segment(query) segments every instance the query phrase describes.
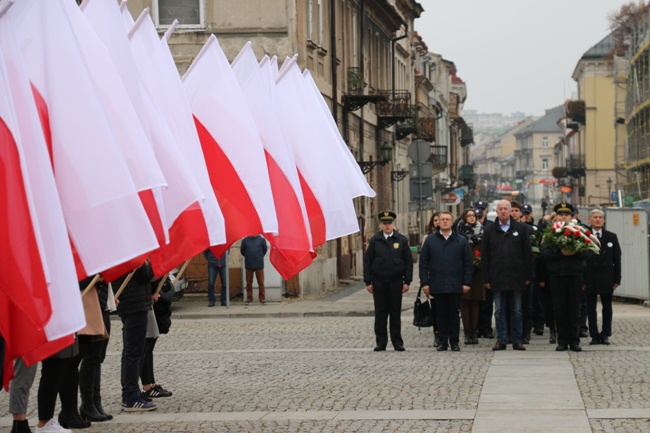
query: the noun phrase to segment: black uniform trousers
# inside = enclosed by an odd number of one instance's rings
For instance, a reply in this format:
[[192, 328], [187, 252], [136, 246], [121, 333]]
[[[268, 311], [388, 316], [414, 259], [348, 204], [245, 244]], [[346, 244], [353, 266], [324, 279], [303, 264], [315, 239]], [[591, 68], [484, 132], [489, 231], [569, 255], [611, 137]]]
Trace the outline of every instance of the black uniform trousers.
[[403, 347], [404, 344], [401, 335], [401, 322], [402, 292], [403, 282], [400, 277], [399, 279], [388, 279], [384, 280], [378, 279], [373, 280], [373, 295], [375, 315], [375, 320], [374, 329], [376, 337], [376, 343], [378, 347], [386, 347], [388, 340], [387, 325], [390, 316], [390, 326], [389, 324], [391, 342], [394, 347]]
[[459, 341], [460, 323], [460, 318], [459, 311], [462, 297], [462, 293], [444, 293], [440, 294], [436, 294], [437, 299], [436, 304], [436, 308], [438, 328], [438, 338], [441, 346], [454, 345], [458, 345]]
[[557, 341], [559, 345], [580, 344], [579, 334], [580, 330], [582, 289], [583, 275], [572, 275], [570, 276], [550, 276], [551, 290], [557, 330]]
[[493, 334], [492, 321], [494, 310], [494, 303], [493, 294], [492, 290], [484, 289], [485, 293], [485, 300], [480, 302], [479, 318], [478, 327], [478, 333], [482, 336], [489, 335]]

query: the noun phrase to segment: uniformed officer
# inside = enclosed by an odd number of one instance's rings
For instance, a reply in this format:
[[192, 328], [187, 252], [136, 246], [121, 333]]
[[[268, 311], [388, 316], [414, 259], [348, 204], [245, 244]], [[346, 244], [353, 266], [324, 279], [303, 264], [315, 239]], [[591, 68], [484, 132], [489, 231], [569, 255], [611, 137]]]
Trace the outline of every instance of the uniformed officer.
[[[581, 315], [580, 311], [584, 273], [586, 269], [586, 261], [591, 255], [591, 251], [584, 251], [579, 253], [563, 250], [556, 246], [546, 243], [542, 243], [541, 254], [546, 263], [555, 319], [557, 330], [557, 351], [564, 351], [568, 349], [577, 352], [582, 350], [579, 336]], [[553, 208], [559, 220], [567, 222], [571, 220], [571, 216], [574, 212], [573, 206], [568, 203], [559, 203]]]
[[396, 214], [392, 211], [384, 211], [378, 215], [381, 225], [381, 230], [370, 239], [364, 257], [364, 280], [367, 291], [373, 295], [375, 312], [375, 318], [374, 329], [376, 337], [376, 346], [373, 351], [385, 351], [388, 341], [387, 324], [390, 316], [390, 336], [392, 345], [396, 351], [404, 351], [404, 345], [401, 335], [401, 317], [402, 297], [409, 289], [413, 272], [413, 261], [407, 238], [399, 233], [395, 228]]

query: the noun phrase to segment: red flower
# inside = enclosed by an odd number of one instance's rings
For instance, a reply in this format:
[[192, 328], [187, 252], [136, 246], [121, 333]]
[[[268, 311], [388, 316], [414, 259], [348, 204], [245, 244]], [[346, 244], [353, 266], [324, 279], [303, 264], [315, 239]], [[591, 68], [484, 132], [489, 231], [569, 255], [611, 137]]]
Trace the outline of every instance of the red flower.
[[572, 233], [570, 231], [566, 230], [564, 233], [564, 236], [570, 237]]
[[575, 232], [574, 235], [574, 236], [579, 238], [581, 236], [579, 232]]
[[591, 234], [589, 230], [585, 230], [585, 234], [588, 236], [591, 236]]
[[585, 243], [587, 243], [587, 244], [591, 243], [591, 240], [589, 239], [585, 239]]
[[480, 256], [480, 250], [475, 250], [474, 255], [474, 259], [478, 259]]

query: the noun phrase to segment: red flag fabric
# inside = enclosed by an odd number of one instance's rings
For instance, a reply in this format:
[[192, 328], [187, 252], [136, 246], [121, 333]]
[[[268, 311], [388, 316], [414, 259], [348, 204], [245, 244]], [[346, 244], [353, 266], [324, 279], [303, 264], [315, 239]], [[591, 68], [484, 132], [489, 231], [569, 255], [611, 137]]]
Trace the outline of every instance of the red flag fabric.
[[195, 118], [211, 181], [226, 222], [226, 244], [211, 248], [220, 257], [230, 245], [244, 236], [265, 233], [278, 233], [278, 225], [263, 147], [260, 136], [236, 78], [214, 35], [212, 34], [182, 79]]
[[270, 259], [272, 264], [286, 281], [312, 263], [311, 244], [304, 218], [304, 202], [292, 150], [286, 141], [276, 115], [277, 109], [274, 105], [270, 87], [271, 83], [269, 74], [263, 75], [252, 49], [251, 43], [248, 42], [232, 63], [232, 68], [238, 80], [262, 139], [278, 222], [278, 234], [265, 234], [271, 245]]

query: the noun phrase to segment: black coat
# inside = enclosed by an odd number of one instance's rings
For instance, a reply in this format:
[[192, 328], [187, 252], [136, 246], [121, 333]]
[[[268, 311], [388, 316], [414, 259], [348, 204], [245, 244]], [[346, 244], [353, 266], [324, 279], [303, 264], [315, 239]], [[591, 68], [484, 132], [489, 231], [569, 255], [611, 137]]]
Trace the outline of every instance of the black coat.
[[490, 284], [493, 291], [506, 291], [523, 290], [527, 287], [524, 282], [533, 280], [533, 263], [529, 232], [531, 228], [527, 227], [511, 218], [508, 232], [503, 232], [500, 223], [496, 222], [485, 228], [481, 252], [481, 265], [485, 283]]
[[[140, 312], [145, 312], [151, 309], [152, 304], [150, 283], [154, 275], [151, 266], [145, 263], [136, 270], [134, 275], [128, 283], [119, 297], [119, 302], [117, 306], [117, 312], [119, 316], [123, 316]], [[119, 278], [112, 282], [113, 293], [117, 293], [120, 287], [128, 274]]]
[[413, 276], [413, 259], [407, 238], [396, 231], [393, 231], [392, 239], [388, 242], [381, 230], [370, 239], [364, 257], [364, 281], [368, 286], [376, 279], [402, 279], [403, 283], [410, 284]]
[[614, 290], [614, 284], [620, 284], [621, 280], [621, 258], [622, 254], [619, 242], [616, 234], [612, 232], [602, 229], [602, 233], [600, 241], [600, 254], [594, 254], [587, 260], [584, 281], [587, 293], [598, 294], [611, 294]]
[[430, 293], [436, 294], [447, 293], [462, 293], [462, 285], [471, 286], [474, 272], [472, 255], [467, 240], [463, 237], [453, 232], [447, 240], [438, 232], [427, 237], [420, 253], [419, 264], [420, 286], [430, 286]]

